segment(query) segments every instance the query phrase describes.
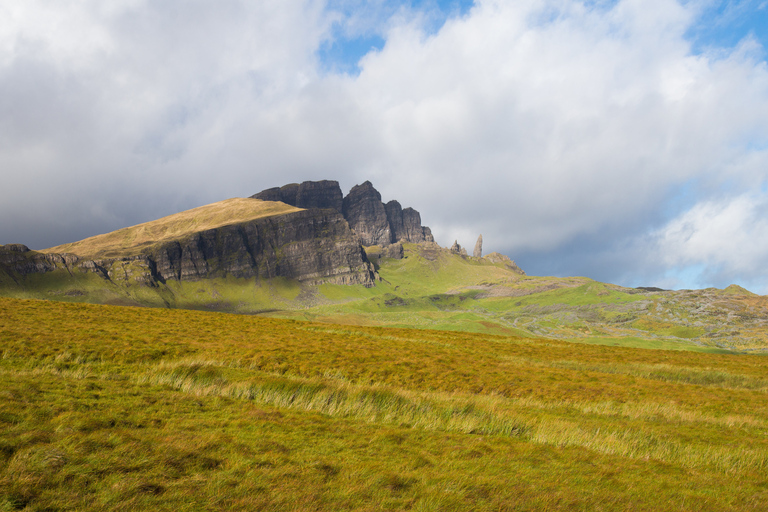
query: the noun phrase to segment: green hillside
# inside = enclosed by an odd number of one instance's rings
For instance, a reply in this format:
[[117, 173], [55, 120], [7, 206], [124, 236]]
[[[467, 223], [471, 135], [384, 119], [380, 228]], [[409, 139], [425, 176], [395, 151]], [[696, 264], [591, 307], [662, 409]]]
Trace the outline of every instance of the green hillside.
[[43, 274], [30, 274], [21, 280], [0, 271], [0, 295], [17, 298], [39, 298], [75, 302], [179, 308], [266, 315], [327, 323], [435, 329], [531, 337], [548, 337], [582, 343], [685, 350], [761, 352], [768, 350], [768, 299], [733, 285], [723, 290], [646, 291], [597, 282], [584, 277], [559, 278], [523, 275], [508, 259], [464, 257], [431, 244], [404, 244], [403, 259], [381, 258], [381, 248], [367, 248], [381, 278], [374, 287], [323, 284], [312, 285], [285, 278], [258, 280], [228, 276], [196, 280], [170, 280], [147, 286], [128, 279], [136, 260], [118, 261], [112, 264], [110, 282], [91, 272], [72, 273], [64, 268]]
[[0, 299], [0, 510], [418, 510], [423, 511], [574, 510], [735, 511], [762, 510], [768, 492], [767, 358], [575, 344], [557, 340], [442, 331], [332, 325], [218, 313]]
[[272, 313], [277, 316], [335, 323], [440, 329], [525, 336], [542, 336], [586, 343], [613, 344], [646, 348], [759, 351], [768, 350], [768, 299], [739, 288], [652, 292], [606, 284], [582, 277], [560, 278], [521, 275], [502, 263], [467, 257], [415, 244], [405, 244], [404, 259], [378, 259], [378, 272], [383, 280], [371, 289], [326, 285], [318, 290], [318, 306]]

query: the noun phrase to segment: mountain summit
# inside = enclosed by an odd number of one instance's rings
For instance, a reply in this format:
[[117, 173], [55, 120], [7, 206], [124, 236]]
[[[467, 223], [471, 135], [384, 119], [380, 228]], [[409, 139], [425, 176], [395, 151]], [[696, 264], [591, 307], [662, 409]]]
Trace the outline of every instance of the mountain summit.
[[295, 183], [264, 190], [250, 197], [267, 201], [278, 201], [301, 208], [324, 208], [333, 209], [342, 214], [352, 230], [360, 237], [362, 245], [369, 246], [378, 245], [384, 247], [401, 241], [416, 243], [434, 241], [430, 228], [421, 225], [421, 218], [419, 212], [409, 207], [404, 209], [396, 199], [383, 204], [380, 192], [375, 189], [370, 181], [354, 186], [345, 198], [337, 181], [324, 180], [322, 181], [307, 181], [300, 184]]

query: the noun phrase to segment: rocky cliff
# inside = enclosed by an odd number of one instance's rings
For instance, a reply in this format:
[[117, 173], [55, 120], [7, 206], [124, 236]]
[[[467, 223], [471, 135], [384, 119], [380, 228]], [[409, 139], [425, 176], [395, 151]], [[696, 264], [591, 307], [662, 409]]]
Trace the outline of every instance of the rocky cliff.
[[372, 286], [376, 276], [359, 242], [340, 213], [327, 209], [312, 209], [257, 219], [187, 234], [174, 240], [148, 245], [140, 254], [121, 258], [85, 259], [73, 254], [40, 253], [18, 244], [0, 246], [0, 270], [15, 280], [31, 274], [63, 270], [72, 275], [79, 272], [94, 272], [115, 283], [134, 283], [152, 286], [171, 280], [186, 281], [215, 277], [227, 277], [265, 279], [285, 277], [309, 283], [360, 284]]
[[176, 242], [166, 243], [154, 249], [148, 257], [156, 266], [156, 274], [159, 279], [196, 279], [225, 274], [237, 277], [262, 278], [287, 277], [310, 282], [330, 282], [338, 284], [373, 284], [372, 270], [361, 247], [342, 216], [338, 212], [321, 209], [312, 209], [253, 221], [242, 224], [225, 226], [214, 230], [196, 233]]
[[342, 213], [351, 228], [360, 238], [362, 244], [367, 246], [378, 245], [384, 247], [400, 241], [417, 243], [434, 241], [431, 231], [428, 227], [422, 226], [419, 212], [410, 207], [403, 209], [400, 203], [394, 200], [384, 204], [379, 193], [369, 181], [353, 187], [347, 196], [343, 196], [338, 182], [326, 180], [317, 182], [306, 181], [300, 184], [293, 184], [267, 189], [250, 197], [270, 201], [279, 201], [302, 208], [331, 208]]
[[351, 229], [359, 235], [363, 245], [378, 245], [385, 246], [391, 244], [394, 240], [384, 204], [378, 191], [375, 190], [370, 182], [366, 181], [361, 185], [354, 186], [350, 192], [343, 200], [343, 213]]
[[293, 206], [309, 209], [314, 208], [330, 208], [342, 213], [343, 194], [337, 181], [328, 180], [316, 181], [318, 182], [307, 181], [300, 184], [289, 184], [284, 186], [267, 189], [250, 197], [267, 201], [280, 201]]

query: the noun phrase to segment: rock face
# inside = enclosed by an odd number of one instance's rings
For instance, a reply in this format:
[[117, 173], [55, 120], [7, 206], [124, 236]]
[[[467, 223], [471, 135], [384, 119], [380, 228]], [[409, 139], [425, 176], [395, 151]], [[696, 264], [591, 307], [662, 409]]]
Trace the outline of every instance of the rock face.
[[382, 203], [380, 193], [367, 181], [352, 188], [349, 193], [343, 200], [343, 214], [350, 227], [360, 238], [363, 245], [378, 245], [385, 246], [390, 244], [394, 241], [384, 204]]
[[449, 250], [454, 253], [464, 256], [467, 256], [467, 252], [464, 248], [459, 245], [457, 241], [454, 241], [454, 243]]
[[277, 187], [265, 190], [250, 197], [268, 201], [280, 201], [293, 206], [309, 209], [312, 208], [330, 208], [340, 212], [342, 211], [342, 204], [343, 196], [338, 181], [324, 180], [315, 182], [311, 181], [307, 181], [300, 184], [289, 184], [282, 187]]
[[480, 234], [478, 238], [474, 248], [473, 255], [476, 258], [481, 258], [482, 256], [482, 245], [483, 241], [482, 234]]
[[219, 228], [194, 234], [183, 241], [165, 244], [153, 251], [151, 258], [156, 264], [158, 279], [196, 279], [225, 274], [241, 277], [267, 278], [286, 277], [308, 282], [322, 281], [340, 284], [372, 284], [373, 278], [370, 266], [359, 244], [339, 213], [316, 209], [292, 213]]
[[410, 207], [403, 209], [399, 202], [394, 200], [384, 204], [379, 193], [369, 181], [352, 188], [344, 198], [337, 181], [325, 181], [316, 182], [307, 181], [300, 184], [292, 184], [265, 190], [250, 197], [263, 200], [278, 201], [302, 208], [332, 208], [342, 213], [349, 225], [361, 239], [362, 244], [367, 246], [378, 245], [385, 247], [400, 240], [414, 243], [435, 242], [429, 227], [422, 226], [419, 212]]
[[77, 257], [70, 254], [44, 254], [32, 251], [24, 245], [20, 244], [0, 245], [0, 269], [11, 270], [17, 274], [22, 276], [34, 273], [45, 273], [63, 267], [76, 265]]
[[31, 273], [44, 273], [59, 269], [72, 273], [78, 270], [96, 272], [113, 282], [130, 281], [151, 286], [171, 280], [184, 281], [226, 276], [261, 279], [287, 277], [310, 283], [359, 284], [372, 286], [376, 276], [358, 240], [340, 213], [327, 209], [310, 209], [221, 227], [191, 234], [179, 240], [153, 245], [139, 256], [91, 261], [78, 259], [75, 255], [45, 254], [27, 250], [20, 250], [19, 246], [0, 246], [0, 268], [10, 275], [24, 276]]

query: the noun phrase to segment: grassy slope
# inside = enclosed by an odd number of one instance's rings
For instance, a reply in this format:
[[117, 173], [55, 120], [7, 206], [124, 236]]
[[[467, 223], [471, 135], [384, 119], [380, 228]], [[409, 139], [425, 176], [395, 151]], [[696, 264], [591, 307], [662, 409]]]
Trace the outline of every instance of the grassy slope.
[[336, 323], [441, 329], [509, 335], [554, 337], [583, 343], [618, 344], [640, 348], [656, 348], [710, 351], [724, 349], [764, 349], [767, 345], [768, 298], [757, 296], [737, 287], [691, 291], [652, 293], [601, 283], [582, 277], [561, 278], [520, 275], [499, 264], [465, 258], [442, 251], [425, 259], [422, 247], [406, 244], [406, 257], [400, 260], [382, 259], [378, 271], [384, 280], [371, 289], [337, 286], [324, 286], [318, 291], [331, 303], [305, 309], [277, 312], [276, 316]]
[[[373, 288], [325, 285], [315, 288], [287, 280], [259, 281], [226, 277], [194, 282], [170, 282], [151, 288], [128, 282], [105, 282], [93, 274], [70, 276], [66, 270], [29, 276], [18, 285], [10, 277], [0, 273], [2, 295], [20, 298], [45, 298], [70, 301], [128, 305], [135, 304], [244, 313], [271, 312], [276, 316], [333, 323], [440, 329], [508, 335], [553, 337], [582, 343], [617, 344], [642, 348], [676, 348], [690, 350], [765, 350], [768, 346], [768, 298], [754, 295], [736, 286], [720, 289], [651, 293], [600, 283], [584, 277], [563, 278], [523, 276], [499, 263], [461, 257], [443, 250], [405, 243], [405, 259], [384, 259], [377, 262], [382, 280]], [[282, 212], [286, 205], [249, 199], [233, 199], [78, 243], [51, 249], [103, 255], [125, 250], [127, 242], [145, 244], [228, 222]]]
[[47, 253], [71, 253], [83, 258], [95, 259], [109, 257], [122, 257], [136, 255], [155, 243], [176, 240], [195, 232], [203, 231], [265, 217], [300, 211], [301, 209], [278, 202], [263, 201], [250, 198], [232, 198], [172, 215], [153, 221], [122, 229], [109, 233], [92, 237], [76, 242], [53, 247], [40, 252]]
[[0, 299], [0, 510], [229, 510], [233, 509], [296, 510], [761, 510], [768, 495], [768, 412], [765, 408], [767, 358], [644, 350], [467, 333], [327, 325], [214, 313]]

